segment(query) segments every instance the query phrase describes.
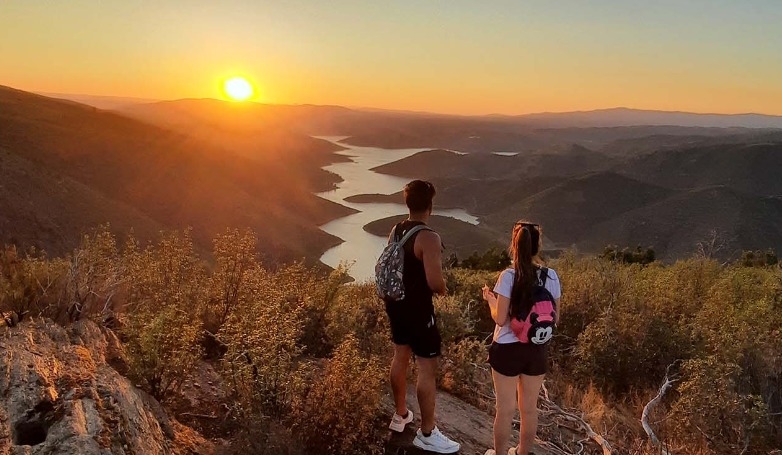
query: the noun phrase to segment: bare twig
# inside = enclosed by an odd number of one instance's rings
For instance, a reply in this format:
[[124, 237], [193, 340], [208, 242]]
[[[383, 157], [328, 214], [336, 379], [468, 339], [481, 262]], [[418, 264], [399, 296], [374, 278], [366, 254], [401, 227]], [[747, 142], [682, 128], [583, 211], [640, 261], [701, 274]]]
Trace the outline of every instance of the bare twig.
[[602, 449], [603, 455], [612, 455], [612, 449], [610, 443], [601, 435], [595, 432], [589, 424], [581, 417], [573, 413], [564, 410], [549, 399], [548, 391], [544, 385], [541, 390], [541, 395], [540, 399], [544, 410], [557, 417], [563, 420], [574, 424]]
[[662, 385], [659, 390], [657, 395], [645, 405], [642, 412], [641, 421], [642, 425], [650, 440], [653, 446], [661, 450], [661, 455], [670, 455], [669, 450], [663, 446], [649, 423], [649, 416], [652, 410], [662, 399], [666, 393], [679, 379], [678, 377], [670, 375], [670, 369], [678, 362], [675, 362], [667, 367], [665, 377]]

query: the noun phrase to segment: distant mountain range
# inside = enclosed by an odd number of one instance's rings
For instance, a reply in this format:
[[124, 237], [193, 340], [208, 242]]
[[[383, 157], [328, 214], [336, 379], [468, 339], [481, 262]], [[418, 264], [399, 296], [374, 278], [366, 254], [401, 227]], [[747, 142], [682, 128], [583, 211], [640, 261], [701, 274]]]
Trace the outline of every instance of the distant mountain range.
[[782, 116], [747, 113], [743, 114], [716, 114], [667, 111], [643, 110], [620, 107], [616, 108], [585, 111], [554, 113], [540, 113], [506, 117], [507, 116], [497, 116], [501, 118], [512, 119], [519, 122], [543, 125], [550, 127], [607, 127], [644, 125], [649, 126], [673, 126], [715, 128], [782, 128]]
[[157, 102], [160, 100], [153, 99], [130, 97], [105, 96], [97, 95], [69, 94], [42, 92], [36, 92], [37, 94], [48, 97], [58, 99], [67, 100], [107, 110], [114, 110], [138, 104], [147, 104]]
[[[735, 257], [742, 249], [782, 248], [782, 117], [749, 114], [732, 116], [618, 109], [574, 113], [471, 117], [352, 109], [336, 106], [297, 106], [233, 103], [207, 99], [152, 102], [141, 100], [81, 98], [83, 102], [117, 108], [111, 112], [92, 106], [0, 87], [0, 242], [40, 247], [56, 255], [70, 250], [88, 228], [107, 221], [118, 234], [133, 231], [144, 240], [153, 239], [159, 230], [191, 227], [199, 248], [209, 249], [212, 236], [229, 226], [250, 227], [258, 231], [262, 252], [278, 261], [305, 257], [312, 262], [339, 240], [316, 227], [351, 210], [312, 195], [329, 188], [338, 180], [320, 167], [347, 158], [332, 153], [340, 148], [312, 136], [343, 135], [350, 144], [392, 148], [420, 147], [433, 149], [381, 167], [377, 171], [405, 177], [431, 179], [438, 185], [438, 205], [463, 208], [480, 217], [479, 231], [465, 223], [443, 223], [453, 239], [474, 240], [475, 249], [505, 243], [512, 223], [522, 217], [542, 222], [551, 247], [598, 251], [608, 244], [654, 246], [662, 258], [670, 260], [693, 253], [696, 243], [717, 231], [725, 241], [722, 257]], [[357, 200], [388, 200], [388, 196], [366, 195]], [[491, 152], [514, 152], [516, 156], [499, 156]]]
[[[251, 103], [271, 110], [321, 109], [324, 113], [332, 109], [396, 117], [435, 118], [486, 120], [491, 122], [504, 121], [524, 124], [529, 126], [554, 128], [573, 127], [582, 128], [593, 127], [642, 126], [669, 126], [715, 128], [782, 128], [782, 115], [771, 115], [751, 113], [729, 114], [697, 113], [690, 112], [647, 110], [619, 107], [586, 111], [548, 112], [514, 115], [495, 114], [466, 116], [442, 114], [427, 112], [358, 107], [350, 108], [336, 106], [288, 105]], [[46, 96], [74, 101], [103, 109], [116, 110], [131, 110], [132, 106], [160, 103], [181, 103], [195, 100], [164, 101], [140, 98], [54, 93], [38, 93]]]

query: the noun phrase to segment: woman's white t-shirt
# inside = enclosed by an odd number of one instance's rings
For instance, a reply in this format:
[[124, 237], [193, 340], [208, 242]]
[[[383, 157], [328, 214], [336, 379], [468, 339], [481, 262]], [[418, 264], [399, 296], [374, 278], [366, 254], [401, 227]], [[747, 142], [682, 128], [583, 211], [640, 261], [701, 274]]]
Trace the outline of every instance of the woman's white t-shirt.
[[[511, 268], [505, 270], [501, 273], [493, 290], [496, 294], [510, 299], [512, 289], [515, 275], [515, 270]], [[510, 327], [510, 317], [503, 326], [496, 325], [494, 333], [493, 341], [500, 344], [520, 342]], [[561, 296], [561, 287], [559, 279], [555, 271], [549, 268], [547, 271], [547, 277], [545, 287], [557, 301]], [[540, 277], [540, 269], [538, 269], [538, 276]]]

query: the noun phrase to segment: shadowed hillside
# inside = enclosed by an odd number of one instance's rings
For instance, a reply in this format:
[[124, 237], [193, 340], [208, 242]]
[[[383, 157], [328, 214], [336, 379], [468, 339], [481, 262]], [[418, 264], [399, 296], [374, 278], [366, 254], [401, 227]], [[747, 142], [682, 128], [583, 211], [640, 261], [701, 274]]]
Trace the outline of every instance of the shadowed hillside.
[[[274, 148], [275, 154], [248, 156], [248, 149], [234, 148], [235, 143], [207, 143], [197, 138], [146, 124], [91, 107], [60, 101], [7, 88], [0, 88], [0, 149], [24, 171], [16, 172], [17, 183], [29, 185], [8, 196], [20, 199], [2, 202], [7, 207], [13, 207], [17, 214], [10, 223], [2, 225], [2, 239], [50, 238], [52, 242], [39, 240], [40, 246], [60, 251], [75, 246], [68, 240], [79, 236], [77, 230], [94, 220], [106, 221], [119, 220], [117, 226], [128, 226], [139, 220], [140, 234], [158, 227], [171, 228], [194, 227], [194, 240], [207, 246], [213, 235], [229, 226], [248, 226], [260, 232], [260, 248], [269, 256], [290, 259], [316, 255], [339, 240], [317, 229], [316, 225], [348, 213], [349, 209], [313, 196], [310, 191], [328, 188], [334, 177], [319, 169], [318, 161], [330, 160], [333, 146], [290, 133], [285, 136], [301, 145], [288, 155], [283, 148]], [[67, 196], [62, 192], [55, 198], [43, 196], [60, 182], [75, 182], [84, 190]], [[89, 212], [77, 222], [67, 221], [64, 216]], [[41, 235], [36, 227], [63, 231], [57, 234]], [[57, 221], [35, 223], [43, 215]], [[92, 213], [87, 208], [100, 199]]]
[[461, 207], [477, 215], [490, 231], [505, 233], [520, 217], [543, 223], [547, 236], [556, 247], [576, 246], [591, 252], [601, 251], [608, 244], [653, 246], [661, 259], [672, 260], [693, 253], [698, 243], [718, 232], [726, 245], [716, 254], [723, 259], [739, 255], [742, 250], [774, 248], [782, 250], [782, 238], [777, 227], [782, 221], [778, 207], [782, 186], [778, 173], [782, 166], [782, 145], [776, 132], [737, 133], [721, 137], [713, 136], [653, 136], [615, 141], [596, 151], [577, 145], [550, 148], [558, 153], [525, 153], [508, 157], [485, 154], [460, 155], [441, 150], [420, 153], [376, 169], [380, 172], [412, 178], [432, 179], [438, 189], [436, 205]]
[[728, 186], [744, 192], [762, 195], [782, 195], [782, 180], [779, 173], [782, 168], [782, 141], [771, 143], [723, 144], [686, 148], [670, 151], [661, 151], [631, 160], [618, 168], [621, 172], [639, 179], [672, 188], [686, 189], [697, 188], [718, 184]]
[[602, 154], [577, 145], [572, 145], [567, 147], [552, 148], [550, 152], [542, 153], [525, 152], [510, 156], [477, 153], [461, 154], [445, 150], [436, 150], [421, 152], [400, 160], [373, 169], [374, 171], [412, 178], [422, 175], [435, 179], [440, 178], [465, 178], [471, 180], [487, 180], [492, 181], [519, 178], [527, 179], [546, 176], [553, 177], [564, 177], [580, 174], [586, 169], [598, 170], [607, 168], [613, 163], [612, 159]]
[[511, 226], [518, 218], [526, 218], [543, 224], [545, 235], [559, 246], [569, 246], [583, 239], [590, 226], [610, 220], [623, 213], [662, 199], [669, 195], [672, 191], [656, 186], [647, 184], [609, 172], [592, 174], [568, 180], [517, 202], [508, 201], [503, 209], [485, 217], [487, 224], [495, 226]]
[[[500, 239], [498, 233], [491, 230], [484, 226], [476, 226], [453, 218], [434, 215], [430, 220], [429, 225], [441, 235], [444, 247], [444, 258], [455, 252], [460, 258], [464, 258], [475, 252], [482, 252], [488, 247], [495, 247], [502, 248], [506, 246]], [[406, 219], [407, 215], [400, 215], [377, 220], [364, 226], [364, 230], [372, 234], [385, 237], [389, 234], [391, 228], [397, 223]]]
[[778, 197], [759, 197], [745, 194], [723, 186], [681, 192], [671, 197], [627, 212], [615, 218], [592, 226], [584, 235], [582, 244], [586, 250], [597, 250], [605, 246], [608, 238], [618, 245], [654, 245], [659, 258], [671, 261], [694, 253], [698, 242], [706, 240], [715, 232], [718, 236], [717, 241], [720, 247], [716, 257], [738, 257], [742, 250], [764, 250], [768, 248], [782, 250], [782, 200]]
[[151, 239], [164, 227], [134, 207], [109, 197], [67, 176], [50, 171], [16, 154], [0, 149], [0, 219], [0, 243], [33, 246], [54, 255], [63, 255], [80, 242], [80, 234], [97, 225], [109, 223], [113, 231], [124, 235], [133, 230], [136, 236], [142, 239]]

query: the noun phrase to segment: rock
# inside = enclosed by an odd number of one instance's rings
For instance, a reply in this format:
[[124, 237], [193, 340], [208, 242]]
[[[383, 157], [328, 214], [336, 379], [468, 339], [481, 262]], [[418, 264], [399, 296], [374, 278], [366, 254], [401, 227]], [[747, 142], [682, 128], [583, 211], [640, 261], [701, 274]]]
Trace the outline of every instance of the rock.
[[3, 347], [0, 351], [0, 454], [10, 453], [15, 455], [62, 454], [102, 455], [115, 454], [214, 454], [214, 446], [194, 431], [169, 418], [162, 406], [149, 395], [135, 387], [107, 363], [107, 357], [123, 365], [121, 346], [109, 331], [109, 337], [92, 322], [83, 321], [66, 328], [36, 319], [5, 330]]
[[[483, 455], [487, 449], [492, 447], [493, 417], [485, 412], [443, 391], [438, 391], [436, 400], [436, 424], [443, 433], [461, 444], [460, 455]], [[409, 408], [415, 415], [415, 421], [408, 425], [403, 433], [397, 433], [390, 431], [385, 443], [384, 453], [388, 455], [427, 455], [431, 453], [419, 449], [412, 444], [417, 430], [420, 426], [420, 410], [418, 406], [415, 390], [415, 385], [409, 384], [407, 388], [407, 403]], [[514, 428], [511, 443], [517, 444], [518, 428]], [[539, 455], [547, 453], [538, 447], [535, 447], [532, 452]], [[389, 403], [390, 412], [393, 413], [393, 405]]]

